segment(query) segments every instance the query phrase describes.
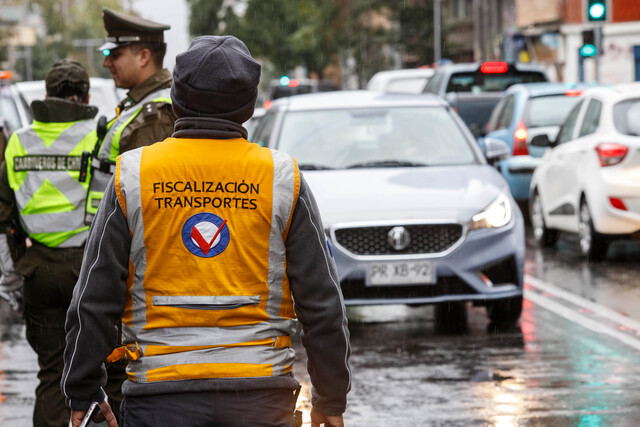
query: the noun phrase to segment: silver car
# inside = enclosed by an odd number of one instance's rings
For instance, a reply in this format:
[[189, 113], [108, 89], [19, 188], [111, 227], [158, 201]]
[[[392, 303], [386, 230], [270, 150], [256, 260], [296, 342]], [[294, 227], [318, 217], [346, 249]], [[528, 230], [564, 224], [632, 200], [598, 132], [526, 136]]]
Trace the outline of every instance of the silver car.
[[502, 176], [488, 161], [498, 160], [509, 151], [505, 144], [494, 140], [484, 141], [485, 153], [455, 112], [441, 98], [431, 95], [384, 94], [365, 91], [346, 91], [284, 98], [275, 102], [253, 134], [253, 142], [287, 152], [294, 156], [316, 198], [337, 266], [346, 305], [443, 303], [439, 307], [471, 301], [487, 307], [489, 316], [493, 322], [512, 322], [519, 318], [522, 308], [523, 264], [525, 248], [523, 219]]

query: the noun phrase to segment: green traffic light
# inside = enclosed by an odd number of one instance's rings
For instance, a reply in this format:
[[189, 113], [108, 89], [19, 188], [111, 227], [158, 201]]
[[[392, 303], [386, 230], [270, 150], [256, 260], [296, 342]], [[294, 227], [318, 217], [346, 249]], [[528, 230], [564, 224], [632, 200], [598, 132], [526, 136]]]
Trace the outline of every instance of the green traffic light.
[[580, 52], [581, 56], [586, 57], [592, 57], [596, 55], [596, 47], [592, 44], [586, 44], [581, 47]]
[[588, 0], [587, 5], [587, 17], [589, 21], [606, 21], [606, 0]]
[[605, 7], [604, 4], [600, 3], [595, 3], [590, 6], [589, 11], [589, 15], [594, 19], [599, 19], [603, 16], [605, 11]]

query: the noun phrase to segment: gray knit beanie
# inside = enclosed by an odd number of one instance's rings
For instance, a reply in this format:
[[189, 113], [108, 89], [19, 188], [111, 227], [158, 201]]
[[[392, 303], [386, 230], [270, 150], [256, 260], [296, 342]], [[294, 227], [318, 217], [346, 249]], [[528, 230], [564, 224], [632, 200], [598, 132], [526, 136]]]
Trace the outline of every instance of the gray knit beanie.
[[258, 93], [258, 86], [261, 70], [260, 64], [252, 58], [248, 49], [243, 42], [232, 36], [200, 36], [192, 41], [187, 51], [177, 55], [173, 75], [173, 85], [171, 89], [173, 108], [178, 117], [210, 117], [230, 120], [240, 124], [248, 120], [253, 114]]

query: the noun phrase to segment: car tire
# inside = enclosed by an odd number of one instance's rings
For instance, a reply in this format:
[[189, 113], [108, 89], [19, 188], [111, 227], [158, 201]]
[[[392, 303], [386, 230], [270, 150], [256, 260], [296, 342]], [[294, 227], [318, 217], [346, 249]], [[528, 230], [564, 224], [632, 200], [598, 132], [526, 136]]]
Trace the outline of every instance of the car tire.
[[558, 239], [558, 230], [555, 230], [547, 228], [544, 218], [544, 213], [540, 197], [537, 191], [535, 191], [531, 199], [529, 213], [534, 237], [539, 246], [548, 247], [555, 245]]
[[505, 324], [512, 324], [518, 321], [522, 313], [523, 299], [523, 295], [497, 300], [489, 301], [486, 306], [487, 314], [492, 324], [502, 325]]
[[605, 258], [609, 243], [608, 237], [596, 231], [594, 227], [592, 218], [586, 199], [583, 198], [581, 202], [578, 220], [579, 222], [578, 240], [581, 254], [589, 260], [601, 260]]
[[437, 303], [434, 308], [435, 326], [436, 331], [441, 332], [461, 332], [466, 330], [467, 326], [467, 316], [466, 303], [463, 301], [449, 301], [451, 302]]

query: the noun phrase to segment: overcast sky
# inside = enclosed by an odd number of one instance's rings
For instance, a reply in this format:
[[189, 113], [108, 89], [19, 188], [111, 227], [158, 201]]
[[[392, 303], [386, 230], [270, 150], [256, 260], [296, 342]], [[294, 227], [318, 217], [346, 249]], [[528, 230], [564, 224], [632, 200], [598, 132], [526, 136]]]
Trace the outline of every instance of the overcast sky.
[[133, 4], [134, 9], [144, 18], [157, 22], [171, 25], [171, 29], [165, 32], [165, 40], [167, 44], [167, 53], [165, 57], [164, 66], [172, 72], [175, 62], [175, 56], [188, 48], [190, 41], [188, 29], [189, 14], [189, 10], [185, 0], [135, 0]]

